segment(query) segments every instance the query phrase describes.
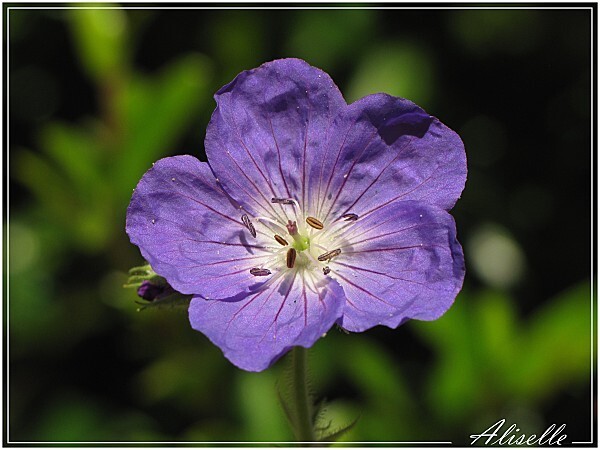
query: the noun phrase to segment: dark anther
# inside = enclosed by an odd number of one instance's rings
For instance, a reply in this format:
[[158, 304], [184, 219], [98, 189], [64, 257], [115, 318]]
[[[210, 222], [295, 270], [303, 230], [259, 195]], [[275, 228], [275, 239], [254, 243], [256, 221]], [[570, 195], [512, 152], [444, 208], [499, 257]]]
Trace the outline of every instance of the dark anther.
[[346, 221], [356, 221], [359, 217], [358, 215], [353, 213], [349, 213], [342, 216], [342, 220], [343, 219]]
[[250, 273], [255, 276], [267, 276], [271, 274], [271, 271], [267, 269], [256, 268], [252, 268], [251, 270], [250, 268]]
[[296, 251], [294, 248], [290, 248], [287, 253], [286, 259], [286, 263], [288, 268], [293, 268], [295, 263], [296, 257]]
[[306, 220], [307, 224], [316, 229], [319, 230], [323, 229], [323, 223], [317, 219], [313, 217], [307, 217]]
[[273, 197], [271, 200], [272, 203], [274, 203], [286, 205], [292, 205], [295, 203], [293, 199], [287, 198], [279, 198]]
[[328, 275], [330, 273], [331, 269], [330, 270], [329, 266], [325, 266], [324, 268], [323, 266], [323, 271], [324, 275]]
[[251, 234], [255, 239], [257, 235], [256, 232], [256, 231], [252, 223], [246, 214], [244, 214], [241, 219], [246, 228], [250, 231]]
[[288, 244], [288, 242], [282, 237], [278, 235], [275, 235], [274, 237], [277, 242], [283, 246], [287, 246]]
[[336, 249], [327, 252], [319, 256], [318, 257], [317, 259], [322, 262], [330, 260], [332, 258], [337, 256], [341, 254], [341, 249]]

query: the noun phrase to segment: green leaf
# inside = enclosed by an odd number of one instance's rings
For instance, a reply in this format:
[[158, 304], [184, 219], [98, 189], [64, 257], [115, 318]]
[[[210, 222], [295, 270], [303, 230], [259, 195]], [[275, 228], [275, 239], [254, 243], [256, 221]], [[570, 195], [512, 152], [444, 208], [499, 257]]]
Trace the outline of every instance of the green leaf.
[[41, 147], [61, 170], [76, 190], [85, 194], [87, 200], [95, 194], [106, 194], [107, 190], [102, 186], [110, 186], [110, 183], [103, 183], [104, 179], [102, 171], [103, 165], [102, 152], [98, 144], [98, 139], [91, 133], [85, 131], [81, 128], [59, 123], [51, 123], [41, 131]]
[[115, 213], [111, 184], [106, 182], [103, 175], [102, 152], [92, 134], [81, 129], [64, 124], [54, 123], [45, 127], [40, 135], [42, 148], [46, 155], [42, 155], [24, 150], [18, 152], [16, 158], [17, 178], [32, 191], [45, 212], [46, 220], [55, 225], [62, 231], [66, 229], [69, 233], [61, 233], [62, 237], [86, 251], [98, 251], [105, 248], [106, 243], [116, 231], [113, 226]]
[[368, 41], [363, 37], [374, 33], [375, 17], [372, 10], [299, 10], [294, 24], [290, 31], [287, 46], [288, 54], [307, 60], [312, 64], [325, 70], [352, 58], [361, 53]]
[[25, 149], [19, 149], [15, 154], [14, 174], [15, 178], [28, 188], [37, 198], [46, 215], [62, 223], [73, 223], [74, 212], [78, 211], [77, 203], [73, 197], [71, 187], [68, 182], [48, 161], [32, 151]]
[[345, 426], [341, 427], [336, 430], [332, 432], [327, 432], [318, 439], [321, 442], [334, 442], [341, 438], [344, 434], [351, 430], [357, 423], [361, 416], [357, 416], [352, 422]]
[[374, 92], [385, 92], [392, 95], [408, 98], [427, 109], [431, 106], [431, 102], [434, 97], [435, 89], [433, 61], [427, 50], [420, 45], [403, 42], [390, 42], [378, 46], [367, 53], [359, 63], [358, 67], [348, 86], [346, 99], [351, 102]]
[[519, 364], [513, 364], [506, 374], [510, 382], [509, 389], [518, 395], [537, 400], [548, 396], [559, 389], [575, 383], [589, 381], [592, 365], [591, 348], [593, 336], [592, 329], [592, 305], [595, 301], [588, 282], [584, 282], [571, 288], [552, 299], [531, 318], [529, 325], [524, 332], [519, 354]]
[[[74, 9], [69, 11], [69, 16], [75, 43], [81, 63], [92, 79], [99, 81], [112, 77], [121, 72], [126, 60], [127, 24], [126, 13], [116, 5], [111, 9], [91, 9], [92, 4], [86, 4], [86, 9]], [[110, 4], [102, 4], [104, 8]]]
[[344, 373], [364, 392], [367, 397], [378, 403], [383, 402], [393, 403], [403, 409], [412, 409], [409, 391], [403, 376], [394, 360], [382, 349], [363, 335], [350, 335], [339, 341], [339, 345], [346, 350], [339, 351], [340, 354], [352, 354], [352, 358], [343, 358], [340, 362], [344, 368]]
[[[119, 116], [124, 117], [123, 138], [114, 168], [114, 179], [122, 194], [122, 201], [127, 203], [131, 191], [141, 176], [153, 162], [175, 150], [172, 146], [184, 129], [198, 117], [198, 111], [204, 100], [209, 98], [208, 85], [210, 66], [206, 58], [200, 55], [191, 54], [168, 66], [158, 77], [150, 79], [141, 77], [134, 77], [118, 100]], [[204, 124], [198, 123], [198, 135], [202, 136]], [[201, 149], [189, 149], [193, 153]]]
[[443, 422], [452, 424], [459, 422], [476, 410], [483, 400], [479, 393], [486, 392], [484, 385], [486, 379], [480, 376], [481, 355], [485, 355], [485, 351], [478, 349], [479, 343], [482, 339], [477, 322], [471, 310], [471, 304], [477, 302], [478, 298], [463, 290], [459, 295], [450, 310], [439, 319], [433, 322], [412, 321], [409, 325], [433, 346], [437, 355], [437, 364], [433, 367], [427, 380], [427, 400], [430, 408]]
[[243, 420], [244, 436], [248, 441], [286, 441], [291, 437], [286, 424], [286, 420], [279, 407], [280, 400], [274, 388], [276, 384], [276, 375], [272, 369], [258, 373], [252, 373], [239, 371], [235, 386], [239, 403], [239, 411]]

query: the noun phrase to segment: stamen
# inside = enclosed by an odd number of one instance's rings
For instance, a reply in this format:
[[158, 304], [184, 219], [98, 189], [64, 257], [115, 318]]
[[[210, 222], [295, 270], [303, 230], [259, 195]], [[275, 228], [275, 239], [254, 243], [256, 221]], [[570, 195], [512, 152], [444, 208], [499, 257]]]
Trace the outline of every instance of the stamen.
[[318, 257], [317, 259], [322, 262], [327, 261], [328, 261], [332, 258], [337, 256], [341, 254], [341, 249], [336, 249], [325, 253], [319, 256]]
[[267, 226], [266, 221], [270, 226], [274, 226], [282, 230], [283, 233], [285, 233], [285, 227], [281, 225], [281, 223], [277, 221], [267, 217], [258, 216], [253, 218], [263, 223], [263, 225]]
[[324, 226], [322, 222], [315, 218], [310, 216], [306, 218], [306, 220], [307, 224], [316, 229], [319, 230], [323, 229]]
[[286, 264], [288, 268], [293, 268], [295, 263], [297, 251], [293, 248], [290, 248], [287, 253], [286, 258]]
[[346, 221], [356, 221], [359, 217], [358, 215], [353, 213], [349, 213], [342, 216], [342, 220], [343, 219]]
[[284, 238], [279, 235], [275, 235], [274, 237], [277, 242], [283, 246], [287, 246], [288, 244], [288, 243]]
[[250, 273], [255, 276], [267, 276], [271, 274], [271, 272], [269, 269], [253, 268], [251, 270], [250, 268]]
[[328, 275], [330, 273], [331, 269], [330, 270], [329, 266], [325, 266], [324, 268], [323, 266], [323, 273], [324, 275]]
[[244, 214], [241, 219], [243, 223], [250, 232], [253, 237], [256, 238], [256, 235], [257, 237], [256, 231], [252, 223], [246, 214]]
[[293, 199], [289, 198], [279, 198], [273, 197], [271, 200], [272, 203], [287, 205], [292, 205], [296, 203], [297, 202]]
[[294, 236], [294, 235], [298, 234], [298, 230], [297, 225], [295, 221], [288, 220], [288, 225], [287, 223], [286, 227], [290, 235]]

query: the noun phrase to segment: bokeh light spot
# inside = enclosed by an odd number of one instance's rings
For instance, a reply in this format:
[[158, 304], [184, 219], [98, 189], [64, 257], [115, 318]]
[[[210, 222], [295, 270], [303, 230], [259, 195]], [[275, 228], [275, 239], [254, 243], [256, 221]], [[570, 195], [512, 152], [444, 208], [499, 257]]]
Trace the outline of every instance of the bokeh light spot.
[[515, 285], [524, 275], [525, 267], [525, 256], [517, 242], [506, 230], [495, 224], [486, 224], [474, 233], [467, 242], [467, 261], [479, 277], [486, 283], [493, 287], [500, 288], [509, 288]]

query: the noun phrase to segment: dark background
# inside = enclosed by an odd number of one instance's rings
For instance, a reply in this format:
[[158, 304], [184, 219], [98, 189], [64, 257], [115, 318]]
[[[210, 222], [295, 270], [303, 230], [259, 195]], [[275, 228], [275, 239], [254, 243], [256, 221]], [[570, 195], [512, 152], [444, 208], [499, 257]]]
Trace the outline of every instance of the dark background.
[[279, 407], [274, 385], [282, 376], [284, 360], [259, 375], [235, 369], [207, 339], [190, 328], [184, 310], [137, 309], [135, 291], [123, 289], [128, 269], [144, 261], [124, 233], [125, 211], [133, 188], [152, 162], [167, 155], [192, 154], [204, 159], [203, 134], [214, 106], [212, 94], [241, 71], [279, 57], [299, 57], [331, 74], [349, 103], [369, 93], [385, 92], [411, 99], [459, 133], [465, 142], [469, 171], [466, 189], [453, 211], [466, 256], [467, 278], [455, 305], [442, 319], [429, 323], [412, 322], [395, 330], [381, 328], [348, 336], [334, 329], [311, 349], [312, 384], [316, 395], [330, 400], [326, 420], [342, 426], [361, 414], [357, 425], [343, 439], [353, 441], [449, 441], [463, 445], [502, 417], [528, 434], [539, 434], [552, 423], [566, 423], [567, 442], [589, 441], [591, 437], [591, 357], [591, 199], [592, 9], [583, 9], [335, 9], [276, 10], [34, 9], [4, 4], [8, 84], [8, 248], [6, 313], [7, 323], [8, 441], [285, 441], [293, 438]]

